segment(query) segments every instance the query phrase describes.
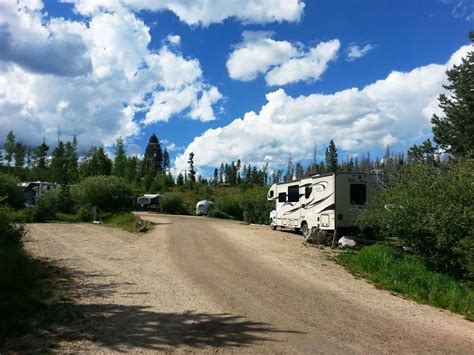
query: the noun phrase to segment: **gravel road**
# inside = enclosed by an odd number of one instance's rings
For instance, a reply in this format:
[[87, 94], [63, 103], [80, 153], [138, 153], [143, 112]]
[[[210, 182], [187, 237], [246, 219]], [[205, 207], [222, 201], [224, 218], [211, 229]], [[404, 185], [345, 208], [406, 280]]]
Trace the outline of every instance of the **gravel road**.
[[34, 255], [47, 258], [72, 271], [82, 295], [77, 306], [83, 316], [59, 327], [46, 336], [54, 337], [58, 352], [205, 352], [322, 353], [471, 353], [474, 346], [474, 324], [457, 315], [413, 302], [376, 288], [364, 280], [354, 277], [333, 261], [334, 252], [304, 245], [300, 236], [290, 233], [271, 231], [267, 228], [201, 217], [141, 214], [142, 218], [158, 223], [154, 230], [144, 235], [135, 235], [98, 225], [82, 224], [31, 224], [27, 247]]

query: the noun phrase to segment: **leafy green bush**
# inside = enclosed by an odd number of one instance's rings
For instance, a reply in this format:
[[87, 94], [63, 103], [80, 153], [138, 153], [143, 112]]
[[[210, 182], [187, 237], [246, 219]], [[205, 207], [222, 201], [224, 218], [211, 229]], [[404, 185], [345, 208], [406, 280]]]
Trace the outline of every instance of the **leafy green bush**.
[[225, 213], [219, 210], [215, 209], [211, 209], [208, 214], [208, 216], [213, 218], [228, 219], [233, 219], [232, 217]]
[[474, 203], [474, 160], [461, 160], [446, 166], [436, 166], [420, 163], [407, 166], [396, 179], [392, 188], [377, 195], [374, 202], [374, 209], [369, 210], [362, 214], [359, 221], [362, 227], [371, 227], [377, 230], [385, 237], [398, 238], [416, 254], [420, 255], [428, 266], [436, 270], [448, 273], [456, 277], [474, 277]]
[[103, 211], [112, 212], [123, 211], [131, 208], [133, 199], [133, 193], [131, 188], [127, 181], [124, 179], [113, 176], [93, 176], [85, 179], [72, 189], [72, 194], [73, 200], [77, 203], [76, 207], [78, 208], [82, 206], [97, 206], [98, 210]]
[[25, 208], [18, 210], [14, 211], [10, 211], [10, 216], [13, 222], [18, 223], [31, 223], [36, 221], [36, 209], [34, 208]]
[[21, 188], [16, 185], [20, 182], [16, 178], [8, 174], [0, 173], [0, 199], [5, 198], [2, 202], [8, 204], [14, 208], [21, 208], [25, 201], [25, 197], [23, 192]]
[[12, 250], [16, 250], [21, 249], [22, 245], [22, 239], [26, 232], [24, 226], [20, 225], [13, 224], [11, 217], [9, 213], [9, 210], [6, 206], [0, 205], [0, 252], [8, 252]]
[[125, 212], [114, 214], [109, 215], [102, 219], [105, 224], [109, 226], [117, 227], [133, 233], [138, 233], [142, 231], [147, 231], [151, 229], [152, 225], [150, 222], [141, 220], [139, 217], [131, 213]]
[[56, 213], [60, 211], [61, 201], [61, 197], [60, 188], [55, 190], [51, 190], [44, 193], [41, 196], [38, 200], [37, 204], [34, 209], [34, 222], [42, 222], [54, 220]]
[[221, 195], [215, 199], [215, 207], [216, 209], [233, 218], [239, 220], [243, 220], [243, 210], [241, 206], [240, 195]]
[[243, 213], [243, 218], [245, 222], [249, 223], [264, 224], [268, 224], [270, 212], [274, 209], [274, 203], [267, 200], [267, 193], [268, 189], [265, 185], [261, 187], [255, 187], [247, 190], [242, 194], [241, 199], [240, 205], [242, 209]]
[[189, 214], [185, 204], [183, 200], [179, 194], [172, 192], [163, 195], [160, 199], [160, 205], [161, 211], [166, 213], [173, 214], [181, 214], [185, 215]]
[[358, 252], [349, 252], [338, 255], [340, 262], [350, 270], [363, 276], [374, 282], [375, 284], [384, 288], [405, 294], [418, 301], [466, 315], [469, 319], [474, 320], [474, 291], [466, 285], [446, 275], [429, 271], [425, 265], [417, 258], [387, 246], [377, 244], [362, 249]]

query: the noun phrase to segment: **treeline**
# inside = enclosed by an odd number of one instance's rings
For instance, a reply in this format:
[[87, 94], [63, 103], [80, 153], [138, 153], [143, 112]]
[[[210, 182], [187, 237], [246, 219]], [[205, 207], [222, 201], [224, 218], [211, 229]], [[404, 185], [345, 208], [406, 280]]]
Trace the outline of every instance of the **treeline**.
[[[142, 159], [136, 156], [127, 156], [123, 139], [118, 137], [114, 146], [115, 154], [114, 160], [110, 159], [103, 146], [91, 148], [82, 154], [78, 153], [78, 141], [76, 137], [67, 142], [59, 141], [58, 145], [50, 152], [50, 148], [45, 142], [35, 147], [26, 146], [22, 142], [17, 142], [14, 132], [10, 131], [7, 135], [4, 146], [4, 154], [0, 155], [0, 170], [17, 176], [24, 181], [50, 181], [65, 185], [75, 184], [88, 177], [95, 176], [114, 176], [123, 178], [135, 187], [145, 191], [158, 190], [164, 186], [171, 186], [175, 183], [169, 171], [170, 165], [169, 154], [165, 146], [163, 149], [158, 138], [154, 133], [150, 138]], [[4, 167], [3, 161], [7, 163]]]

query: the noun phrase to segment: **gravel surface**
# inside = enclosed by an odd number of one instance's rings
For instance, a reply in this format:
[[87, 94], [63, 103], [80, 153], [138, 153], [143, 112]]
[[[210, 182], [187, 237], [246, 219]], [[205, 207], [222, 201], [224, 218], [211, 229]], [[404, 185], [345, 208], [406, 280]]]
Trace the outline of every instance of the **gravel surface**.
[[[81, 316], [59, 325], [45, 334], [45, 338], [53, 338], [58, 352], [207, 352], [320, 353], [471, 353], [474, 346], [474, 324], [457, 315], [413, 302], [376, 288], [364, 280], [354, 277], [334, 262], [335, 252], [303, 245], [300, 235], [272, 231], [268, 228], [200, 217], [155, 215], [142, 213], [141, 217], [156, 223], [154, 230], [144, 235], [136, 235], [98, 225], [82, 224], [31, 224], [27, 248], [35, 255], [53, 260], [70, 271], [78, 284], [77, 288], [81, 296], [76, 306]], [[19, 341], [39, 341], [32, 335]]]

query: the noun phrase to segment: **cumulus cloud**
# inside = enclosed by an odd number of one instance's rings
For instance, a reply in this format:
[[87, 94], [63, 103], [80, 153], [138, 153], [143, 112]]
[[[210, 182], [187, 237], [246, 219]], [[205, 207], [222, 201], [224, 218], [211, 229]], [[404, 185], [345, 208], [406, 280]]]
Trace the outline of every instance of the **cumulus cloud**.
[[434, 102], [446, 80], [445, 71], [469, 51], [469, 46], [464, 46], [457, 51], [446, 64], [432, 64], [416, 68], [408, 72], [392, 72], [386, 78], [377, 81], [361, 89], [353, 88], [336, 92], [332, 94], [312, 94], [307, 96], [291, 97], [282, 89], [266, 94], [267, 103], [257, 112], [247, 112], [242, 118], [238, 118], [226, 126], [208, 130], [194, 140], [175, 161], [176, 170], [184, 169], [187, 163], [188, 153], [195, 152], [195, 166], [206, 167], [216, 167], [222, 162], [240, 159], [245, 163], [263, 164], [267, 161], [276, 166], [282, 164], [290, 155], [296, 160], [308, 158], [314, 144], [322, 147], [327, 146], [330, 139], [334, 139], [338, 147], [348, 154], [363, 153], [375, 148], [383, 148], [387, 145], [397, 145], [404, 149], [430, 136], [431, 128], [430, 119]]
[[235, 80], [248, 81], [255, 79], [260, 74], [266, 74], [265, 79], [268, 85], [274, 86], [279, 85], [284, 85], [300, 81], [305, 81], [318, 80], [327, 68], [328, 62], [335, 59], [341, 43], [337, 39], [330, 41], [320, 43], [306, 52], [302, 49], [300, 44], [296, 43], [294, 44], [287, 41], [278, 41], [271, 38], [272, 32], [261, 32], [243, 32], [243, 42], [238, 44], [230, 55], [226, 64], [230, 77]]
[[[111, 145], [117, 136], [130, 137], [140, 132], [140, 126], [168, 120], [175, 115], [180, 114], [196, 120], [207, 121], [215, 118], [213, 107], [222, 97], [218, 89], [206, 83], [198, 60], [185, 57], [166, 43], [159, 49], [149, 47], [151, 38], [148, 27], [127, 8], [120, 6], [113, 10], [95, 12], [87, 21], [70, 21], [60, 18], [51, 18], [46, 21], [42, 12], [41, 2], [2, 2], [0, 14], [0, 36], [9, 40], [0, 42], [0, 104], [2, 111], [0, 118], [0, 131], [4, 132], [13, 129], [19, 139], [28, 144], [38, 144], [45, 134], [48, 141], [54, 142], [59, 129], [63, 139], [70, 139], [75, 133], [83, 147], [100, 144]], [[82, 53], [74, 58], [75, 53], [70, 44], [81, 43]], [[54, 62], [63, 58], [65, 63], [58, 66], [47, 64], [48, 60]], [[46, 50], [49, 55], [58, 53], [58, 58], [40, 57]], [[170, 36], [170, 43], [178, 43], [178, 36]], [[137, 117], [138, 113], [145, 117], [140, 121]]]
[[212, 1], [204, 0], [157, 0], [153, 1], [145, 0], [64, 0], [62, 1], [74, 3], [76, 10], [83, 15], [91, 15], [105, 8], [111, 10], [116, 10], [119, 6], [124, 6], [135, 11], [145, 10], [152, 11], [163, 11], [167, 10], [173, 12], [182, 21], [190, 25], [200, 25], [207, 26], [213, 23], [220, 23], [229, 18], [235, 18], [240, 21], [246, 23], [266, 23], [287, 21], [292, 22], [299, 21], [304, 9], [304, 3], [300, 0], [216, 0]]
[[370, 43], [363, 46], [361, 46], [354, 44], [350, 45], [347, 49], [347, 59], [348, 61], [352, 61], [360, 58], [366, 55], [376, 47]]
[[84, 42], [81, 36], [71, 33], [63, 33], [41, 25], [42, 17], [36, 10], [41, 9], [41, 2], [23, 2], [16, 8], [5, 2], [0, 2], [0, 9], [0, 60], [6, 63], [14, 63], [31, 72], [37, 73], [70, 76], [76, 76], [88, 73], [92, 70], [91, 60]]
[[320, 43], [301, 56], [293, 58], [274, 68], [267, 73], [265, 77], [267, 84], [272, 86], [283, 85], [300, 81], [311, 81], [318, 80], [326, 70], [330, 61], [336, 59], [340, 44], [339, 40], [335, 39], [330, 41]]

